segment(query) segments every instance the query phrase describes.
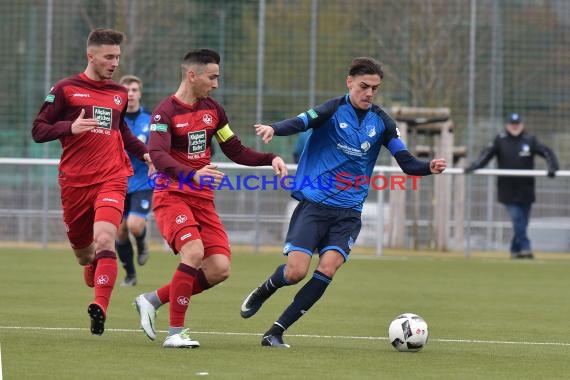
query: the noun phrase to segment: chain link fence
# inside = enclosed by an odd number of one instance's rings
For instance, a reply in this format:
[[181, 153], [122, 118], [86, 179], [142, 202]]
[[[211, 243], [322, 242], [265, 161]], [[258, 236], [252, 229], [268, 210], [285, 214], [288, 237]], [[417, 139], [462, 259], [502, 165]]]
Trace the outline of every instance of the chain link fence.
[[[247, 145], [274, 151], [291, 162], [295, 137], [280, 138], [268, 146], [260, 145], [250, 126], [257, 122], [270, 122], [289, 117], [346, 91], [345, 78], [351, 59], [357, 56], [373, 56], [384, 64], [385, 76], [377, 102], [388, 110], [393, 106], [446, 107], [451, 109], [454, 124], [455, 144], [466, 147], [469, 161], [503, 128], [504, 116], [515, 111], [523, 116], [527, 128], [557, 153], [562, 168], [569, 168], [570, 154], [565, 148], [570, 140], [570, 132], [565, 125], [570, 116], [570, 48], [570, 2], [562, 0], [465, 0], [362, 0], [357, 2], [345, 0], [194, 0], [167, 1], [155, 0], [24, 0], [19, 2], [0, 0], [0, 44], [2, 48], [0, 79], [4, 85], [0, 91], [0, 157], [58, 158], [61, 150], [58, 142], [34, 144], [30, 136], [31, 123], [51, 85], [63, 77], [83, 71], [86, 65], [85, 40], [92, 27], [110, 27], [124, 31], [127, 37], [122, 47], [120, 75], [135, 74], [144, 80], [143, 105], [150, 110], [163, 98], [176, 90], [179, 82], [179, 61], [188, 50], [200, 47], [216, 48], [222, 55], [220, 88], [212, 94], [226, 108], [232, 128]], [[60, 212], [55, 168], [1, 166], [0, 171], [0, 210], [22, 210], [12, 218], [3, 213], [0, 240], [17, 240], [23, 226], [30, 229], [22, 239], [39, 239], [36, 211], [42, 210], [42, 199], [47, 199], [50, 218]], [[533, 209], [533, 218], [569, 218], [567, 181], [539, 179], [537, 185], [538, 200]], [[509, 220], [495, 200], [492, 177], [476, 177], [471, 182], [471, 220], [505, 223]], [[481, 239], [481, 248], [494, 249], [504, 247], [504, 238]], [[433, 196], [428, 190], [420, 200], [427, 220]], [[261, 211], [283, 216], [283, 204], [278, 202]], [[410, 146], [431, 144], [428, 136], [419, 136]], [[389, 154], [382, 152], [378, 165], [390, 164]], [[428, 229], [419, 235], [424, 246], [429, 245]], [[50, 223], [50, 236], [56, 237], [57, 224]], [[214, 160], [228, 161], [219, 151]], [[50, 189], [47, 196], [43, 191], [47, 185]], [[538, 169], [545, 167], [538, 159]]]

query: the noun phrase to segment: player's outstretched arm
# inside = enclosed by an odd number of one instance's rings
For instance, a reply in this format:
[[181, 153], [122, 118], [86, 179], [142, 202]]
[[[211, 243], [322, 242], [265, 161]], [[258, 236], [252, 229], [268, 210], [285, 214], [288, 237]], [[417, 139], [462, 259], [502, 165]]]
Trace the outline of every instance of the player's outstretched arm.
[[275, 130], [269, 125], [255, 124], [254, 127], [256, 131], [256, 134], [261, 137], [264, 143], [267, 144], [272, 140]]
[[433, 159], [430, 163], [430, 170], [432, 174], [441, 174], [447, 167], [447, 163], [445, 159], [439, 158], [437, 159]]

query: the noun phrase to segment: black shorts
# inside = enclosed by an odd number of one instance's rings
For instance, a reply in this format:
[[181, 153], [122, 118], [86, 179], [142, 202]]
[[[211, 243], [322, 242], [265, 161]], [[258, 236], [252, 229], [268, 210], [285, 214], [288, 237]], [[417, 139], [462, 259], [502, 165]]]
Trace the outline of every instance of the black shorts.
[[152, 200], [153, 190], [142, 190], [140, 191], [134, 192], [127, 195], [125, 199], [125, 204], [124, 211], [123, 215], [125, 219], [131, 214], [142, 217], [146, 219], [148, 215], [152, 208]]
[[319, 255], [328, 250], [335, 250], [342, 254], [346, 261], [361, 229], [361, 213], [354, 210], [329, 207], [303, 200], [299, 202], [292, 215], [287, 234], [283, 251], [285, 256], [292, 251], [301, 251], [311, 255], [316, 251]]

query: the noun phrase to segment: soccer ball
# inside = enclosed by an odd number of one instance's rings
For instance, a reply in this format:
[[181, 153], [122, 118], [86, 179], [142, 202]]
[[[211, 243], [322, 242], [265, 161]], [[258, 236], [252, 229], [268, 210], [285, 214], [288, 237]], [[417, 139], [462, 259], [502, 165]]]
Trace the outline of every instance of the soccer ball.
[[389, 340], [392, 346], [399, 351], [404, 352], [413, 352], [421, 350], [427, 343], [428, 337], [428, 328], [427, 323], [421, 316], [411, 313], [405, 313], [396, 317], [391, 323], [389, 327]]

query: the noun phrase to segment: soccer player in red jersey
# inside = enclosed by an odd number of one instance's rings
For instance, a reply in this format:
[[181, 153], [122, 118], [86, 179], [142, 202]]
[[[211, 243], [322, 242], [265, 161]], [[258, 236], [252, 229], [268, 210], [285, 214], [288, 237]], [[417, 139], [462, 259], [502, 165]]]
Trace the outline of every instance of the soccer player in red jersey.
[[205, 48], [188, 52], [181, 62], [182, 80], [177, 91], [163, 100], [155, 109], [152, 116], [149, 149], [157, 174], [164, 174], [167, 185], [159, 181], [159, 186], [154, 186], [153, 209], [159, 230], [174, 252], [180, 255], [180, 262], [170, 282], [156, 291], [139, 295], [135, 300], [143, 330], [152, 341], [156, 336], [154, 325], [157, 308], [169, 301], [170, 311], [170, 329], [162, 347], [198, 347], [200, 343], [190, 338], [184, 326], [185, 316], [191, 297], [229, 278], [231, 256], [227, 234], [215, 209], [214, 200], [214, 190], [224, 178], [224, 173], [211, 163], [211, 141], [215, 136], [223, 153], [236, 163], [249, 166], [272, 165], [276, 174], [283, 176], [288, 173], [283, 159], [271, 153], [261, 153], [244, 146], [231, 129], [224, 108], [208, 95], [218, 87], [220, 55], [216, 52]]
[[62, 79], [52, 87], [33, 123], [32, 136], [35, 142], [42, 143], [58, 139], [62, 146], [58, 180], [60, 185], [63, 216], [69, 241], [79, 264], [84, 267], [84, 276], [87, 286], [94, 287], [95, 297], [88, 307], [92, 334], [101, 335], [104, 331], [107, 310], [117, 274], [116, 255], [114, 251], [115, 239], [122, 217], [128, 177], [133, 173], [125, 148], [135, 156], [150, 164], [150, 158], [146, 146], [131, 133], [124, 120], [128, 99], [126, 88], [110, 80], [118, 67], [121, 53], [120, 44], [125, 36], [121, 32], [110, 29], [95, 29], [89, 35], [87, 41], [87, 66], [84, 72]]

